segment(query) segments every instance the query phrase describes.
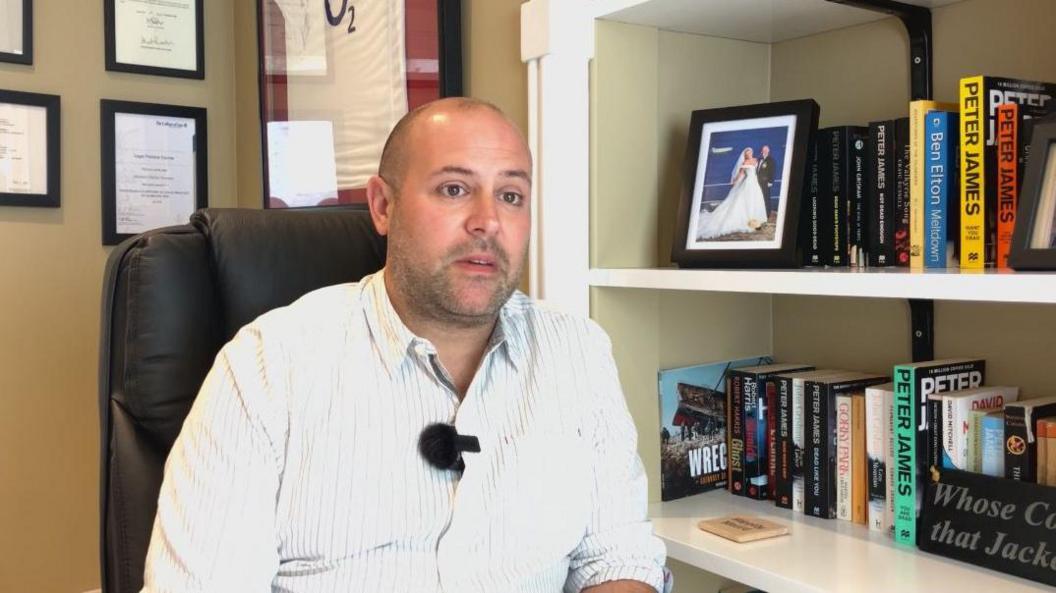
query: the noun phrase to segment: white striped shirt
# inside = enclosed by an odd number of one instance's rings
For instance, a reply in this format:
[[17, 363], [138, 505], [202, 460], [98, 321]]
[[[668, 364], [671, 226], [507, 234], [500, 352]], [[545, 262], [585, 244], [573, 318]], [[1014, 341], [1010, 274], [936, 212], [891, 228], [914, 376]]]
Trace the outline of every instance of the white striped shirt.
[[[416, 336], [400, 321], [387, 296], [382, 271], [357, 283], [324, 288], [256, 319], [220, 351], [168, 459], [145, 572], [145, 593], [233, 592], [334, 593], [341, 592], [558, 593], [619, 579], [639, 580], [661, 590], [664, 550], [646, 518], [646, 478], [636, 450], [636, 432], [623, 399], [607, 335], [591, 321], [542, 309], [518, 292], [504, 306], [481, 364], [461, 404], [430, 342]], [[433, 422], [454, 422], [459, 433], [478, 436], [482, 452], [464, 454], [465, 474], [431, 468], [417, 453], [418, 434]]]

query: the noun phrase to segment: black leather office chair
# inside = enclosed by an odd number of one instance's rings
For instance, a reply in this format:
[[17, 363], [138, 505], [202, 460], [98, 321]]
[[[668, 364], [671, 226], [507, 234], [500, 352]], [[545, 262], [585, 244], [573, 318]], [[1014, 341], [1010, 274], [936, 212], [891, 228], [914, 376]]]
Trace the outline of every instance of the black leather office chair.
[[152, 231], [125, 241], [109, 255], [103, 287], [99, 388], [101, 425], [101, 569], [103, 593], [135, 593], [142, 587], [144, 564], [166, 458], [202, 382], [220, 348], [244, 325], [268, 310], [291, 303], [306, 292], [328, 285], [354, 281], [384, 266], [385, 240], [376, 234], [366, 210], [328, 209], [307, 211], [208, 209], [194, 213], [189, 224]]

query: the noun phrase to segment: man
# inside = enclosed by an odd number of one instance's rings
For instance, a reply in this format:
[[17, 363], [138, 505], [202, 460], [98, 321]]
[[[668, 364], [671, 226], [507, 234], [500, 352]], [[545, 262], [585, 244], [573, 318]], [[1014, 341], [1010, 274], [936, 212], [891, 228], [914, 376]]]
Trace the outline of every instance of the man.
[[769, 221], [772, 210], [771, 199], [774, 175], [774, 169], [775, 165], [770, 155], [770, 147], [767, 145], [763, 145], [760, 150], [759, 162], [757, 166], [757, 179], [763, 194], [767, 215]]
[[[370, 179], [366, 193], [376, 229], [388, 237], [387, 268], [356, 283], [320, 289], [247, 325], [220, 353], [168, 458], [145, 574], [145, 592], [401, 592], [646, 593], [662, 587], [664, 551], [645, 517], [645, 478], [636, 451], [636, 434], [620, 390], [607, 336], [592, 322], [542, 310], [516, 290], [525, 260], [530, 222], [531, 159], [522, 136], [498, 109], [476, 100], [448, 99], [418, 109], [399, 121], [385, 146], [378, 176]], [[481, 452], [463, 454], [464, 472], [433, 468], [422, 459], [415, 448], [422, 428], [436, 422], [452, 422], [460, 433], [479, 437]]]

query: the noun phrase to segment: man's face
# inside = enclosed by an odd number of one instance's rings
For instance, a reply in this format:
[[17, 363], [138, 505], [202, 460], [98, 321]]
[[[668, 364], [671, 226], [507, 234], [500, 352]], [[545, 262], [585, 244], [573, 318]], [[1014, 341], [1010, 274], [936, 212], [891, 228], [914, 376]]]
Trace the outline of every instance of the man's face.
[[762, 158], [766, 158], [769, 154], [770, 150], [769, 151], [769, 147], [764, 145], [765, 146], [761, 147], [760, 153]]
[[518, 132], [502, 117], [486, 109], [440, 109], [425, 113], [411, 128], [403, 180], [393, 180], [400, 188], [388, 205], [388, 215], [379, 224], [379, 231], [388, 235], [387, 273], [391, 273], [399, 297], [417, 315], [463, 326], [490, 323], [519, 283], [527, 251], [530, 223], [531, 159]]

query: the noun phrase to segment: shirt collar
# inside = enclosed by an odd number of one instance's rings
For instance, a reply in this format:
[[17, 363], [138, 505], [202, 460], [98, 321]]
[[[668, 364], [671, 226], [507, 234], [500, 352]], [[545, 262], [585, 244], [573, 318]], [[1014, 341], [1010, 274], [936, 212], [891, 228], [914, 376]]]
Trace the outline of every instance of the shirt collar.
[[[414, 349], [426, 354], [435, 354], [435, 348], [429, 341], [414, 334], [402, 321], [392, 305], [384, 280], [385, 268], [363, 279], [365, 298], [365, 313], [368, 326], [378, 346], [382, 360], [388, 371], [393, 372], [398, 368]], [[523, 368], [526, 354], [523, 308], [524, 295], [516, 291], [500, 310], [499, 317], [485, 352], [487, 354], [503, 346], [508, 358], [517, 369]]]

